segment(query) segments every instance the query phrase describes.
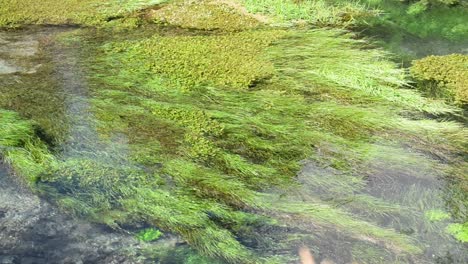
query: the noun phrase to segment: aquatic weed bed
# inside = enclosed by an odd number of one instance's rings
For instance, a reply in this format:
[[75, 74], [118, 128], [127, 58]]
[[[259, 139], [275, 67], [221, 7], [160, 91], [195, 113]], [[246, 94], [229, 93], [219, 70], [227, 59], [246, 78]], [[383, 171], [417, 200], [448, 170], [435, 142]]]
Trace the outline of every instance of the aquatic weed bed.
[[[5, 78], [0, 105], [3, 109], [0, 116], [2, 155], [33, 188], [73, 215], [108, 225], [116, 230], [126, 229], [148, 243], [144, 253], [148, 260], [190, 262], [197, 263], [219, 261], [237, 263], [285, 263], [295, 261], [298, 246], [307, 245], [319, 259], [329, 258], [337, 262], [377, 263], [446, 260], [464, 261], [467, 257], [462, 242], [466, 233], [466, 162], [465, 127], [459, 123], [426, 119], [425, 114], [438, 115], [457, 114], [457, 108], [440, 101], [428, 99], [409, 88], [405, 72], [387, 58], [388, 54], [381, 50], [364, 48], [366, 43], [341, 30], [324, 29], [304, 30], [261, 28], [236, 31], [214, 31], [148, 26], [140, 28], [116, 31], [85, 29], [60, 34], [41, 44], [42, 50], [35, 58], [43, 63], [36, 73], [20, 75], [22, 82], [9, 82], [11, 76]], [[190, 246], [173, 247], [156, 242], [172, 235], [178, 236]]]

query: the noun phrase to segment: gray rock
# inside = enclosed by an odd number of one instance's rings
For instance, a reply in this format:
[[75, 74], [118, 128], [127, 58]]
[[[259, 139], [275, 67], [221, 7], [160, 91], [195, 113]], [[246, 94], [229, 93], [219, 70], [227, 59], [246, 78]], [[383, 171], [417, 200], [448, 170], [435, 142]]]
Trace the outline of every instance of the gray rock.
[[0, 74], [9, 74], [18, 72], [22, 71], [21, 67], [18, 67], [13, 65], [5, 60], [4, 60], [0, 58]]
[[33, 194], [27, 188], [22, 186], [10, 176], [5, 168], [0, 167], [0, 264], [21, 263], [29, 264], [54, 263], [138, 263], [127, 249], [138, 249], [141, 244], [130, 235], [116, 232], [104, 227], [90, 224], [70, 217], [60, 212], [52, 205]]

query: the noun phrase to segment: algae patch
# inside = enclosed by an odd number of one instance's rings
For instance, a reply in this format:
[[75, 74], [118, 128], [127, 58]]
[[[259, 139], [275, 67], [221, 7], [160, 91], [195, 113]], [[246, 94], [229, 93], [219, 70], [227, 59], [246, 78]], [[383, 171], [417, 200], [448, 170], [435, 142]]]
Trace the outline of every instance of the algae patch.
[[245, 12], [240, 5], [236, 5], [234, 1], [202, 0], [200, 1], [177, 1], [167, 4], [162, 7], [149, 12], [148, 17], [158, 23], [163, 23], [187, 28], [205, 30], [237, 31], [241, 31], [258, 27], [261, 23], [256, 17]]
[[431, 56], [418, 60], [414, 61], [411, 70], [412, 75], [419, 81], [418, 88], [430, 96], [435, 97], [446, 98], [461, 105], [468, 103], [468, 56], [461, 54], [451, 54], [453, 55], [439, 56]]
[[144, 61], [143, 67], [163, 78], [169, 83], [181, 86], [186, 89], [193, 89], [197, 86], [206, 85], [226, 86], [230, 88], [245, 89], [252, 85], [256, 81], [270, 77], [274, 72], [273, 65], [261, 57], [262, 50], [285, 33], [281, 31], [253, 31], [217, 36], [200, 36], [162, 37], [158, 36], [136, 43], [127, 42], [117, 43], [108, 46], [108, 52], [122, 52], [126, 58], [128, 65], [140, 61]]
[[452, 224], [447, 227], [447, 232], [454, 236], [456, 239], [462, 242], [468, 242], [468, 224], [466, 223], [462, 224]]

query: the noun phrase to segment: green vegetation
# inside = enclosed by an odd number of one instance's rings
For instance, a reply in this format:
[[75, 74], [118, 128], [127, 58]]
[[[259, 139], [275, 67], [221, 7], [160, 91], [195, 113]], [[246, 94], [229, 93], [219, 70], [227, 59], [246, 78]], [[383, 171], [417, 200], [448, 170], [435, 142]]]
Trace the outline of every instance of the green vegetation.
[[149, 228], [142, 230], [136, 234], [136, 237], [140, 240], [145, 242], [149, 242], [157, 240], [163, 235], [161, 231], [157, 229], [152, 228]]
[[414, 1], [393, 1], [371, 0], [365, 0], [372, 7], [377, 8], [383, 11], [383, 15], [376, 19], [369, 21], [372, 26], [385, 28], [392, 32], [400, 32], [400, 35], [407, 33], [423, 38], [442, 38], [454, 41], [464, 41], [468, 36], [468, 27], [464, 23], [468, 18], [467, 8], [466, 3], [455, 4], [459, 1], [449, 1], [428, 0]]
[[[63, 143], [66, 127], [68, 122], [65, 111], [65, 96], [60, 86], [60, 81], [53, 77], [44, 80], [41, 76], [54, 76], [53, 72], [54, 70], [50, 62], [45, 59], [45, 63], [38, 68], [36, 75], [31, 75], [31, 78], [26, 78], [21, 82], [15, 81], [15, 77], [9, 76], [3, 76], [0, 79], [0, 108], [8, 109], [18, 112], [22, 117], [33, 120], [37, 125], [35, 128], [43, 140], [52, 146], [56, 146]], [[41, 50], [37, 56], [39, 61], [44, 59], [43, 54]], [[30, 88], [35, 86], [35, 90]]]
[[[289, 253], [304, 243], [319, 252], [330, 246], [326, 240], [336, 235], [354, 246], [349, 250], [350, 260], [404, 261], [422, 253], [426, 236], [443, 237], [442, 221], [464, 216], [462, 191], [448, 196], [453, 204], [441, 211], [443, 200], [435, 195], [435, 179], [446, 177], [455, 182], [452, 190], [466, 186], [466, 179], [451, 171], [464, 166], [466, 129], [455, 122], [428, 120], [423, 115], [449, 116], [459, 111], [456, 107], [435, 99], [427, 99], [410, 87], [405, 70], [389, 60], [386, 51], [369, 47], [368, 42], [340, 29], [268, 28], [267, 21], [275, 24], [352, 27], [362, 18], [376, 14], [358, 3], [336, 4], [323, 1], [245, 1], [247, 10], [267, 16], [252, 15], [230, 1], [178, 1], [143, 10], [156, 1], [101, 2], [95, 6], [96, 1], [72, 2], [66, 8], [31, 15], [32, 6], [17, 10], [6, 5], [13, 19], [0, 19], [3, 26], [37, 23], [76, 23], [101, 26], [116, 15], [142, 28], [118, 28], [120, 35], [109, 28], [97, 30], [89, 29], [64, 33], [50, 48], [60, 48], [60, 58], [46, 48], [34, 58], [46, 64], [33, 74], [20, 76], [21, 81], [1, 88], [0, 107], [7, 109], [0, 112], [0, 151], [5, 160], [39, 192], [70, 213], [118, 229], [139, 226], [149, 227], [135, 234], [142, 241], [155, 241], [147, 255], [159, 262], [214, 263], [213, 259], [230, 263], [281, 263], [295, 261]], [[58, 60], [80, 61], [68, 70], [80, 77], [87, 96], [63, 89], [53, 73], [62, 66]], [[162, 233], [183, 239], [196, 253], [184, 246], [175, 249], [158, 244]], [[458, 239], [465, 234], [456, 223], [447, 229]], [[310, 173], [300, 172], [305, 159], [315, 166]], [[139, 24], [141, 18], [159, 25]]]
[[425, 216], [429, 221], [434, 222], [442, 221], [448, 219], [450, 219], [450, 215], [443, 211], [439, 210], [430, 210], [426, 212], [425, 211]]
[[159, 9], [153, 10], [149, 15], [150, 18], [157, 22], [186, 28], [206, 30], [239, 31], [254, 28], [260, 25], [260, 21], [254, 16], [247, 13], [242, 6], [233, 1], [208, 0], [192, 1], [186, 0], [184, 1], [173, 1]]
[[273, 66], [263, 59], [260, 54], [263, 49], [285, 33], [281, 31], [267, 31], [265, 32], [244, 32], [233, 35], [213, 36], [194, 36], [166, 37], [156, 36], [137, 43], [127, 42], [121, 42], [110, 45], [107, 52], [120, 52], [126, 55], [127, 66], [144, 60], [145, 64], [139, 63], [144, 69], [159, 75], [167, 83], [173, 81], [172, 85], [181, 86], [185, 89], [194, 89], [198, 86], [207, 85], [225, 86], [237, 89], [246, 89], [255, 81], [268, 78], [273, 74]]
[[54, 163], [55, 159], [49, 152], [46, 145], [34, 135], [34, 128], [32, 123], [24, 120], [15, 113], [14, 112], [1, 110], [0, 113], [0, 154], [5, 158], [6, 162], [12, 165], [16, 172], [26, 178], [28, 183], [32, 183], [36, 181], [48, 165]]
[[468, 56], [460, 54], [451, 54], [453, 55], [441, 56], [431, 56], [418, 60], [414, 61], [411, 70], [412, 76], [419, 81], [418, 87], [429, 96], [442, 98], [446, 98], [460, 104], [468, 104]]
[[456, 223], [458, 224], [452, 224], [447, 227], [447, 232], [448, 232], [453, 235], [456, 239], [462, 242], [468, 242], [468, 223], [460, 224]]
[[41, 1], [31, 0], [2, 0], [0, 8], [0, 27], [13, 27], [31, 24], [80, 24], [97, 26], [105, 23], [112, 18], [122, 16], [127, 13], [164, 2], [166, 0], [149, 0], [145, 1], [137, 0], [112, 0], [108, 1], [90, 0], [45, 0]]
[[242, 0], [249, 12], [253, 13], [257, 13], [269, 16], [273, 19], [272, 23], [286, 24], [305, 25], [310, 24], [315, 26], [324, 27], [330, 26], [333, 27], [348, 27], [355, 26], [362, 19], [376, 16], [378, 12], [367, 8], [358, 1], [345, 1], [337, 3], [332, 1], [314, 0], [303, 0], [299, 1], [289, 0]]
[[[405, 76], [404, 70], [398, 68], [397, 65], [386, 59], [388, 55], [385, 51], [377, 49], [360, 50], [360, 46], [365, 44], [361, 41], [352, 39], [350, 35], [346, 35], [343, 31], [325, 30], [317, 30], [298, 34], [288, 42], [288, 50], [274, 49], [275, 53], [278, 57], [277, 63], [282, 71], [290, 71], [290, 64], [295, 63], [292, 58], [303, 54], [304, 64], [308, 68], [298, 82], [293, 79], [287, 80], [295, 83], [290, 87], [300, 87], [307, 90], [314, 89], [318, 86], [330, 86], [361, 91], [366, 95], [379, 98], [402, 106], [437, 114], [452, 110], [441, 102], [432, 102], [425, 99], [415, 92], [409, 89], [400, 89], [408, 85]], [[299, 84], [304, 79], [316, 85]]]

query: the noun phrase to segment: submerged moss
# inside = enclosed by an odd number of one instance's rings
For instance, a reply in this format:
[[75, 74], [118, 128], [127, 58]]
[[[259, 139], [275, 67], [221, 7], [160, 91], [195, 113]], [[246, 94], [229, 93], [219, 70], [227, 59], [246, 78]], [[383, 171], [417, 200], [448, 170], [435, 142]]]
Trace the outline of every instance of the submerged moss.
[[468, 242], [468, 223], [460, 224], [456, 223], [458, 224], [452, 224], [447, 227], [447, 232], [451, 234], [458, 240], [462, 242]]
[[461, 54], [451, 54], [453, 55], [439, 56], [430, 56], [413, 62], [413, 66], [411, 68], [411, 73], [420, 83], [418, 87], [430, 96], [446, 98], [450, 99], [460, 104], [468, 104], [468, 56]]
[[378, 11], [369, 9], [358, 1], [343, 1], [303, 0], [299, 1], [289, 0], [242, 0], [248, 10], [253, 13], [258, 13], [272, 17], [273, 22], [284, 24], [294, 24], [299, 25], [310, 24], [321, 27], [350, 27], [355, 26], [362, 19], [376, 16]]
[[65, 24], [80, 24], [97, 26], [98, 25], [103, 25], [113, 18], [121, 16], [127, 13], [164, 2], [164, 0], [151, 0], [147, 1], [133, 0], [112, 0], [108, 1], [90, 0], [44, 0], [39, 2], [34, 0], [2, 0], [0, 8], [0, 27], [14, 27], [35, 24], [52, 24], [56, 25]]
[[155, 36], [149, 39], [134, 43], [128, 42], [115, 43], [108, 47], [108, 53], [123, 52], [126, 58], [127, 65], [134, 65], [139, 61], [145, 63], [138, 63], [145, 69], [161, 76], [168, 85], [181, 86], [186, 89], [194, 89], [201, 85], [208, 85], [225, 86], [238, 89], [246, 89], [256, 81], [270, 77], [274, 71], [273, 67], [260, 54], [262, 50], [285, 33], [281, 31], [252, 31], [219, 36], [167, 37]]
[[136, 234], [136, 237], [140, 240], [145, 242], [149, 242], [157, 240], [162, 236], [162, 232], [157, 229], [152, 228], [149, 228], [142, 230]]
[[178, 26], [185, 28], [208, 30], [237, 31], [258, 27], [260, 23], [256, 18], [244, 11], [241, 6], [235, 3], [235, 1], [204, 0], [198, 1], [186, 0], [184, 1], [175, 1], [155, 10], [151, 11], [148, 16], [157, 22]]

